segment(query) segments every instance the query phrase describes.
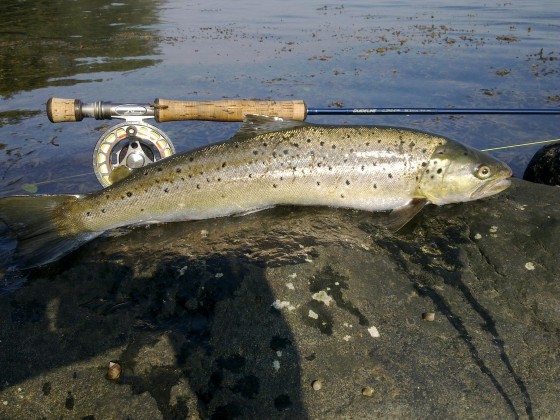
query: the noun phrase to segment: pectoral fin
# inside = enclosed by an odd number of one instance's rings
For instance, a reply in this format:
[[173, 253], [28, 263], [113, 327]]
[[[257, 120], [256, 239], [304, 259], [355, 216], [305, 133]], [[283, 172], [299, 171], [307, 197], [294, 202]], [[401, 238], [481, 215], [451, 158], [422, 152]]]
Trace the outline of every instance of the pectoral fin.
[[425, 205], [428, 204], [428, 200], [424, 198], [415, 198], [403, 206], [395, 209], [391, 211], [384, 223], [384, 227], [394, 232], [399, 230], [413, 218], [416, 214], [420, 212]]

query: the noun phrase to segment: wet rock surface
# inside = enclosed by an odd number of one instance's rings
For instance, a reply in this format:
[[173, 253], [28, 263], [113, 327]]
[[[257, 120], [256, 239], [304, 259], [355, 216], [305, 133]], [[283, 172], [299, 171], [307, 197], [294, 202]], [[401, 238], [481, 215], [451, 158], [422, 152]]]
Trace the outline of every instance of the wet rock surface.
[[[368, 418], [384, 416], [410, 418], [548, 418], [559, 412], [560, 286], [555, 250], [559, 249], [560, 189], [516, 180], [509, 190], [488, 200], [441, 207], [429, 206], [403, 231], [392, 235], [376, 228], [377, 214], [329, 209], [280, 208], [246, 216], [125, 230], [97, 240], [54, 266], [31, 273], [26, 284], [0, 297], [0, 362], [1, 366], [0, 417], [5, 418], [268, 418]], [[117, 362], [123, 369], [117, 380], [107, 379], [109, 362]]]

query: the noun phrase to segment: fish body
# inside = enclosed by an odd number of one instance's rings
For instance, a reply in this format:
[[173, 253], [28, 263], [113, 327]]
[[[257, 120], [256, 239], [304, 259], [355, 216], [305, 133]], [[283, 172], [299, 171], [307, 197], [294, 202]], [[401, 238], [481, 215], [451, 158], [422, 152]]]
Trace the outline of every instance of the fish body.
[[393, 227], [399, 228], [427, 203], [443, 204], [473, 200], [495, 194], [509, 186], [510, 168], [489, 156], [448, 139], [419, 131], [390, 127], [317, 125], [262, 116], [248, 116], [243, 126], [235, 136], [226, 141], [170, 157], [134, 171], [130, 176], [102, 190], [87, 195], [69, 196], [23, 196], [0, 199], [0, 216], [16, 234], [18, 241], [16, 255], [28, 266], [41, 265], [52, 261], [107, 230], [120, 226], [202, 219], [248, 213], [279, 205], [328, 206], [374, 211], [393, 210]]

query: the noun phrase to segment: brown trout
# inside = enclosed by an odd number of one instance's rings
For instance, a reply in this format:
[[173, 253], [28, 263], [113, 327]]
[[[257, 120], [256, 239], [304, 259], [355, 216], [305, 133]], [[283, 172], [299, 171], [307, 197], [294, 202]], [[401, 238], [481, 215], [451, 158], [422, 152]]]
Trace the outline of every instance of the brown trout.
[[502, 191], [510, 185], [511, 169], [503, 163], [483, 153], [443, 137], [409, 129], [377, 126], [336, 126], [309, 124], [272, 117], [249, 115], [237, 134], [227, 141], [172, 156], [134, 171], [131, 175], [102, 190], [84, 195], [53, 195], [17, 196], [0, 199], [0, 216], [18, 240], [14, 258], [27, 267], [39, 266], [53, 261], [106, 231], [120, 226], [202, 219], [248, 213], [279, 205], [326, 206], [375, 211], [392, 210], [389, 223], [394, 230], [400, 228], [428, 203], [439, 205], [480, 199]]

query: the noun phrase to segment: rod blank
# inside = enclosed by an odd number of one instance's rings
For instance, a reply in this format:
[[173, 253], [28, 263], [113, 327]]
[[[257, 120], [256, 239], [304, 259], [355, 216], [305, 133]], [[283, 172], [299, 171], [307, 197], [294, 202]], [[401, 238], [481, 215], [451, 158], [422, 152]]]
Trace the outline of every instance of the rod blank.
[[418, 114], [425, 115], [454, 115], [465, 114], [500, 115], [553, 115], [560, 114], [560, 109], [515, 109], [471, 108], [307, 108], [307, 115], [399, 115], [397, 114], [412, 115]]

